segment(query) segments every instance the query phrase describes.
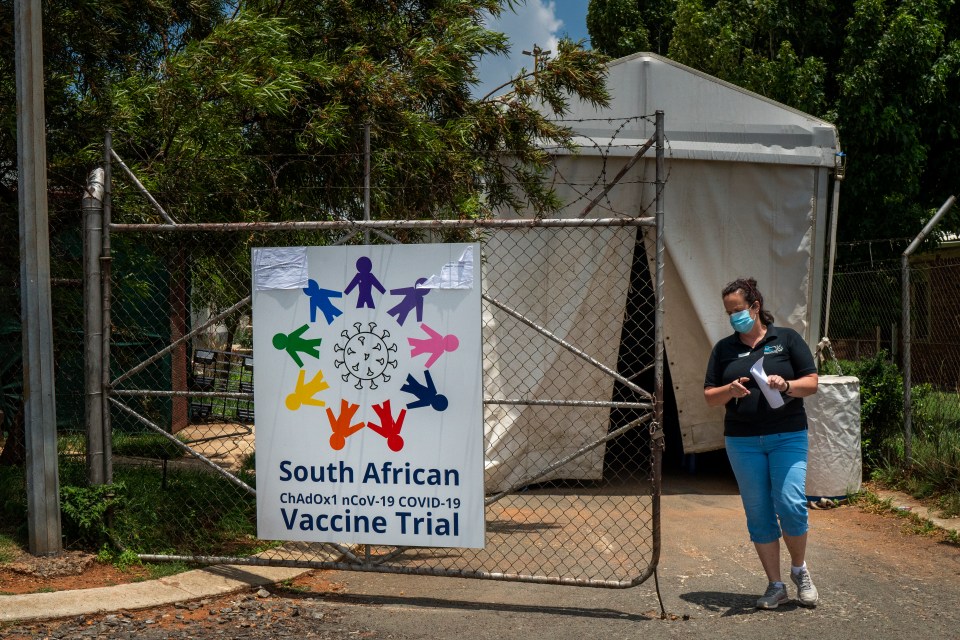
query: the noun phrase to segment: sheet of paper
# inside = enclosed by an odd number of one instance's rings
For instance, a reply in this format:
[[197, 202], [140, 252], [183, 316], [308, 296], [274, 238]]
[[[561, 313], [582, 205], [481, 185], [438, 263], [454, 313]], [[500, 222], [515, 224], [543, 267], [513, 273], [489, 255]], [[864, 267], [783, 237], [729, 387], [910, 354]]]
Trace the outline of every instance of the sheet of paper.
[[760, 389], [771, 408], [775, 409], [783, 406], [785, 403], [779, 390], [772, 389], [767, 380], [767, 375], [763, 368], [763, 356], [751, 367], [750, 372], [757, 382]]
[[472, 289], [474, 280], [473, 273], [473, 246], [468, 246], [462, 253], [458, 261], [447, 263], [441, 267], [440, 273], [429, 276], [425, 283], [418, 284], [416, 288], [427, 289]]
[[305, 288], [308, 284], [306, 247], [284, 247], [282, 248], [253, 248], [253, 259], [254, 281], [256, 290], [268, 290], [275, 289], [284, 290]]

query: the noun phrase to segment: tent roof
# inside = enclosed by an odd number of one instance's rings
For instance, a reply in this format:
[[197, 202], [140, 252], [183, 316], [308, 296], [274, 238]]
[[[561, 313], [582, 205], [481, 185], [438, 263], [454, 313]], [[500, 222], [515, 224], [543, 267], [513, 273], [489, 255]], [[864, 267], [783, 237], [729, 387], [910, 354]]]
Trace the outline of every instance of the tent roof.
[[611, 94], [611, 105], [605, 109], [596, 109], [584, 102], [575, 102], [566, 118], [577, 133], [576, 143], [582, 145], [581, 154], [633, 155], [637, 147], [654, 134], [653, 114], [659, 109], [665, 112], [665, 133], [672, 158], [834, 167], [836, 154], [841, 150], [835, 125], [652, 53], [637, 53], [609, 63], [608, 87]]

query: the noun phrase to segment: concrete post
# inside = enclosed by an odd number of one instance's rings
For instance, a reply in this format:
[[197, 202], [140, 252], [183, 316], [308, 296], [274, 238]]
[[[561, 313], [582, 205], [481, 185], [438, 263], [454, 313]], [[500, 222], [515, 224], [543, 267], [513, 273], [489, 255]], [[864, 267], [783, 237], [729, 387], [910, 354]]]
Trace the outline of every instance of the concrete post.
[[24, 401], [29, 551], [35, 555], [52, 555], [62, 550], [59, 492], [50, 281], [45, 130], [40, 0], [15, 0], [18, 183], [21, 280], [21, 318], [23, 339]]

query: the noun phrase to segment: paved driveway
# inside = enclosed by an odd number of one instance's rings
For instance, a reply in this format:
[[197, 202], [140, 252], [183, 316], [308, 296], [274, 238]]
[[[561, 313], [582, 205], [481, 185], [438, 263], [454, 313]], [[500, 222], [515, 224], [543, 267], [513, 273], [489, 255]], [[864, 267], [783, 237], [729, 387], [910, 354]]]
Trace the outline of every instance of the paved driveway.
[[663, 497], [663, 527], [659, 587], [669, 619], [661, 620], [654, 579], [629, 590], [592, 589], [444, 578], [345, 572], [318, 572], [306, 580], [312, 591], [279, 591], [237, 594], [172, 607], [0, 628], [0, 638], [176, 638], [293, 639], [414, 638], [478, 640], [508, 638], [562, 640], [636, 638], [806, 638], [851, 640], [861, 638], [960, 638], [960, 548], [901, 531], [905, 521], [845, 507], [829, 511], [813, 511], [808, 561], [823, 601], [815, 610], [785, 604], [773, 611], [758, 611], [752, 606], [766, 582], [747, 536], [736, 487], [728, 476], [668, 476]]
[[904, 520], [844, 507], [828, 511], [813, 511], [808, 560], [823, 602], [813, 610], [787, 604], [774, 611], [758, 611], [752, 605], [767, 583], [747, 535], [735, 484], [728, 476], [667, 477], [663, 502], [663, 548], [659, 570], [660, 593], [671, 620], [660, 620], [654, 579], [630, 590], [607, 590], [390, 575], [341, 573], [330, 576], [345, 586], [339, 602], [357, 605], [343, 608], [344, 622], [404, 637], [431, 638], [548, 638], [555, 640], [590, 638], [876, 638], [960, 638], [960, 548], [903, 532]]

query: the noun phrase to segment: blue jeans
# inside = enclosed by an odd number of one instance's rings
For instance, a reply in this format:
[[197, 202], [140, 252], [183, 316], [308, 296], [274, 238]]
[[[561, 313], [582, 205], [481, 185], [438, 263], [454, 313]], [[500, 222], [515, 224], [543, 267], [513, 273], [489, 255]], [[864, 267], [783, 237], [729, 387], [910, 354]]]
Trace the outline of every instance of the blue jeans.
[[805, 479], [807, 466], [808, 436], [805, 431], [746, 437], [725, 437], [726, 451], [737, 480], [747, 519], [747, 525], [751, 541], [760, 544], [773, 542], [779, 539], [782, 532], [789, 536], [800, 536], [808, 531], [808, 515], [805, 491]]

